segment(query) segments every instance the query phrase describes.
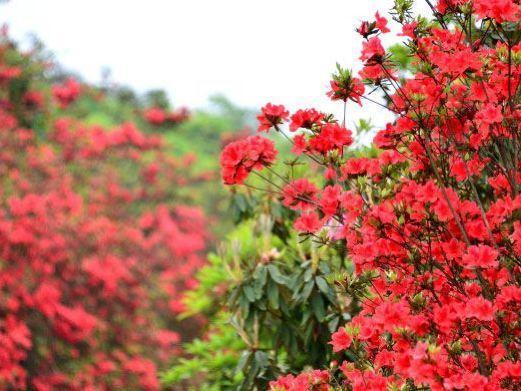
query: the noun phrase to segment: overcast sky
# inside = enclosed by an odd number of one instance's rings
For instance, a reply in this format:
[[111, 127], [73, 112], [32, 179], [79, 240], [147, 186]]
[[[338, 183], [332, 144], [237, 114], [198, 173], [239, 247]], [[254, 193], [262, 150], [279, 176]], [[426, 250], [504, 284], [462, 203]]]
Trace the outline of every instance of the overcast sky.
[[[12, 35], [19, 40], [27, 40], [28, 34], [35, 33], [67, 69], [78, 73], [91, 82], [99, 82], [102, 68], [111, 68], [113, 80], [133, 87], [139, 91], [155, 88], [166, 89], [175, 105], [186, 105], [193, 108], [204, 106], [209, 96], [216, 93], [223, 93], [239, 105], [256, 108], [269, 101], [286, 105], [291, 109], [313, 107], [340, 114], [342, 104], [329, 102], [325, 95], [330, 75], [337, 61], [343, 65], [356, 64], [361, 44], [360, 38], [353, 30], [363, 19], [370, 19], [378, 9], [384, 15], [392, 4], [391, 0], [162, 0], [133, 1], [112, 0], [13, 0], [0, 6], [0, 22], [8, 24]], [[352, 104], [348, 112], [359, 117], [360, 113]], [[379, 112], [373, 107], [367, 114]], [[384, 118], [372, 121], [380, 125]]]

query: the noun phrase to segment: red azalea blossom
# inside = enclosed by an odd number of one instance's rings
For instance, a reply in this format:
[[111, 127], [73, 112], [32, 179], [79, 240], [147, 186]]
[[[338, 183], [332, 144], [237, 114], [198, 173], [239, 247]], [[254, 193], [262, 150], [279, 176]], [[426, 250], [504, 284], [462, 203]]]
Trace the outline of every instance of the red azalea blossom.
[[269, 131], [273, 127], [281, 124], [288, 119], [289, 113], [283, 105], [274, 105], [269, 103], [261, 109], [261, 114], [257, 116], [259, 123], [258, 132]]
[[164, 110], [161, 109], [156, 107], [153, 107], [145, 111], [144, 116], [147, 121], [151, 124], [156, 126], [159, 125], [163, 124], [166, 118], [166, 114], [165, 114]]
[[320, 121], [324, 119], [325, 115], [319, 112], [314, 109], [307, 110], [299, 110], [291, 116], [290, 131], [295, 131], [300, 128], [311, 129], [315, 125], [319, 125]]
[[467, 253], [462, 257], [462, 263], [467, 267], [484, 267], [482, 268], [496, 267], [498, 263], [497, 262], [498, 252], [491, 247], [486, 245], [482, 245], [478, 246], [470, 246]]
[[[37, 52], [20, 53], [2, 28], [0, 55], [0, 314], [0, 390], [106, 390], [119, 389], [160, 390], [158, 371], [170, 364], [173, 355], [179, 355], [178, 339], [191, 338], [200, 327], [200, 319], [181, 324], [169, 307], [169, 302], [181, 300], [183, 291], [190, 287], [195, 270], [204, 264], [204, 253], [208, 239], [206, 218], [200, 209], [187, 205], [189, 198], [181, 200], [171, 188], [184, 188], [201, 179], [190, 172], [182, 157], [174, 157], [166, 148], [161, 136], [142, 132], [133, 123], [124, 123], [111, 129], [84, 124], [75, 117], [77, 107], [69, 107], [85, 89], [85, 101], [105, 115], [106, 106], [96, 106], [104, 97], [91, 95], [97, 88], [81, 84], [71, 78], [52, 86]], [[58, 109], [68, 108], [66, 119]], [[90, 113], [81, 108], [79, 116], [84, 117]], [[19, 76], [21, 81], [9, 86]], [[8, 65], [13, 61], [21, 66]]]
[[369, 64], [378, 63], [382, 62], [385, 52], [380, 40], [378, 37], [372, 37], [363, 43], [363, 49], [360, 58], [362, 60]]
[[335, 150], [342, 152], [343, 148], [352, 144], [353, 143], [352, 132], [344, 127], [341, 126], [336, 123], [328, 123], [323, 125], [318, 135], [310, 139], [310, 150], [325, 154], [330, 151]]
[[483, 18], [489, 17], [494, 19], [498, 22], [501, 23], [506, 21], [517, 22], [521, 21], [521, 9], [519, 4], [512, 0], [474, 0], [475, 13], [480, 17]]
[[305, 135], [301, 134], [297, 135], [293, 138], [293, 146], [291, 151], [297, 155], [300, 155], [306, 151], [307, 145]]
[[305, 210], [313, 208], [314, 204], [317, 200], [316, 195], [318, 190], [315, 185], [306, 179], [302, 178], [292, 182], [285, 186], [282, 192], [283, 200], [283, 204], [295, 210]]
[[183, 122], [187, 120], [189, 116], [189, 111], [185, 108], [181, 108], [175, 111], [167, 111], [162, 109], [158, 107], [151, 107], [144, 112], [144, 117], [147, 122], [154, 126], [169, 125], [176, 125]]
[[343, 328], [337, 329], [339, 330], [332, 334], [332, 339], [330, 343], [332, 345], [333, 349], [334, 352], [338, 352], [349, 348], [353, 340], [352, 336], [351, 335], [347, 333], [346, 329], [342, 327]]
[[381, 33], [385, 33], [390, 32], [390, 30], [387, 26], [387, 19], [381, 16], [380, 15], [378, 11], [377, 11], [375, 15], [376, 22], [376, 26], [380, 31]]
[[371, 27], [373, 26], [367, 21], [363, 21], [359, 27], [355, 30], [363, 37], [366, 38], [373, 33], [374, 33], [374, 31]]
[[74, 78], [68, 78], [63, 84], [57, 85], [53, 87], [52, 92], [54, 98], [63, 109], [75, 101], [78, 97], [81, 91], [81, 86]]
[[248, 138], [230, 143], [224, 149], [221, 154], [221, 159], [222, 177], [225, 184], [242, 184], [252, 170], [261, 170], [263, 167], [268, 166], [275, 160], [277, 153], [273, 142], [265, 138], [258, 136], [250, 136]]
[[317, 213], [315, 212], [305, 212], [300, 216], [296, 219], [294, 227], [297, 231], [307, 233], [313, 233], [318, 231], [322, 227], [322, 223]]
[[486, 299], [479, 297], [469, 299], [465, 305], [465, 317], [470, 318], [475, 318], [482, 321], [492, 321], [494, 316], [493, 306], [491, 302], [486, 300]]
[[352, 78], [347, 85], [340, 85], [335, 81], [331, 81], [330, 84], [331, 90], [326, 94], [333, 100], [340, 100], [344, 101], [351, 100], [356, 102], [361, 106], [361, 97], [365, 91], [365, 87], [359, 78]]
[[330, 377], [328, 372], [323, 370], [314, 370], [300, 374], [296, 377], [292, 375], [283, 376], [276, 380], [269, 383], [269, 391], [306, 391], [310, 390], [323, 391], [327, 391], [329, 388], [328, 384]]

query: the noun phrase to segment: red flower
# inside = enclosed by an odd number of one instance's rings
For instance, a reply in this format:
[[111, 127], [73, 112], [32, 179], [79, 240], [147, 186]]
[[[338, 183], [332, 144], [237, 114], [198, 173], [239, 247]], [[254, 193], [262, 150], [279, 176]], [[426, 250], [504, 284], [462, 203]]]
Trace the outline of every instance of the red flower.
[[22, 71], [23, 70], [19, 67], [13, 67], [5, 66], [2, 64], [0, 64], [0, 84], [5, 83], [9, 81], [14, 78], [16, 78], [21, 75]]
[[498, 253], [496, 250], [489, 246], [485, 245], [480, 245], [476, 246], [469, 246], [467, 253], [462, 258], [462, 264], [469, 268], [475, 267], [488, 268], [492, 268], [497, 267], [498, 263], [497, 261]]
[[327, 96], [328, 96], [333, 100], [340, 100], [344, 101], [351, 100], [361, 105], [361, 97], [365, 91], [365, 87], [359, 78], [352, 78], [348, 83], [342, 84], [332, 80], [330, 83], [331, 90], [327, 92]]
[[387, 26], [387, 19], [379, 15], [379, 14], [378, 10], [375, 15], [376, 22], [376, 26], [380, 31], [381, 33], [385, 33], [390, 32], [390, 30]]
[[297, 135], [293, 138], [293, 146], [291, 150], [291, 152], [297, 154], [295, 155], [300, 155], [306, 151], [307, 145], [305, 135], [301, 134]]
[[282, 191], [283, 200], [283, 204], [288, 207], [295, 210], [307, 210], [315, 207], [317, 199], [316, 195], [318, 190], [315, 185], [306, 179], [302, 178], [294, 181], [285, 186]]
[[499, 23], [506, 21], [519, 22], [521, 19], [521, 11], [518, 4], [512, 0], [475, 0], [473, 5], [475, 9], [476, 14], [482, 18], [488, 17], [495, 19]]
[[166, 118], [166, 116], [165, 112], [161, 108], [153, 107], [145, 111], [144, 116], [147, 122], [148, 122], [153, 125], [158, 126], [163, 124]]
[[363, 47], [360, 59], [370, 64], [377, 63], [381, 63], [385, 54], [385, 51], [383, 47], [379, 38], [377, 37], [372, 37], [367, 41], [363, 43]]
[[346, 349], [349, 348], [353, 341], [353, 339], [351, 335], [347, 333], [346, 329], [344, 327], [340, 327], [337, 332], [333, 333], [331, 337], [331, 342], [329, 342], [333, 347], [333, 352], [338, 352]]
[[272, 141], [259, 136], [250, 136], [248, 138], [230, 143], [224, 148], [221, 154], [221, 160], [222, 176], [224, 183], [229, 185], [234, 184], [241, 184], [252, 170], [260, 170], [264, 167], [269, 165], [276, 159], [277, 152]]
[[258, 131], [268, 131], [274, 126], [281, 124], [288, 119], [289, 113], [283, 105], [274, 105], [269, 103], [261, 109], [261, 114], [257, 116], [259, 123]]
[[370, 25], [368, 21], [363, 21], [359, 27], [355, 30], [363, 37], [366, 38], [370, 35], [374, 33], [375, 31], [373, 28], [374, 24], [372, 24]]
[[352, 144], [353, 143], [352, 132], [344, 127], [341, 126], [336, 123], [326, 123], [321, 129], [318, 135], [310, 139], [310, 144], [311, 150], [316, 151], [322, 154], [326, 154], [330, 151], [335, 150], [342, 152], [343, 148]]
[[334, 215], [337, 211], [340, 202], [340, 198], [342, 190], [338, 184], [333, 186], [329, 186], [325, 187], [321, 195], [320, 204], [321, 209], [325, 216], [330, 216]]
[[314, 109], [310, 109], [306, 110], [299, 110], [291, 116], [290, 130], [294, 131], [300, 128], [312, 129], [313, 126], [318, 124], [323, 118], [324, 120], [325, 115], [319, 112]]
[[501, 108], [492, 104], [488, 104], [481, 108], [481, 109], [476, 115], [476, 119], [487, 124], [491, 124], [500, 122], [503, 120], [503, 116], [501, 112]]
[[153, 107], [148, 109], [144, 113], [144, 117], [147, 122], [154, 126], [160, 126], [166, 123], [173, 125], [178, 124], [184, 121], [189, 117], [189, 113], [188, 109], [184, 108], [180, 108], [178, 111], [168, 112], [158, 107]]
[[494, 312], [493, 307], [491, 302], [487, 300], [482, 297], [476, 297], [470, 299], [465, 303], [464, 308], [466, 318], [475, 318], [482, 321], [492, 321], [494, 318]]
[[44, 98], [43, 94], [39, 91], [27, 91], [24, 95], [23, 100], [24, 98], [24, 103], [31, 108], [35, 108], [38, 109], [43, 107], [44, 103]]
[[408, 38], [414, 39], [415, 37], [415, 30], [418, 24], [416, 21], [406, 24], [404, 24], [402, 28], [402, 33], [397, 35], [401, 36], [410, 37]]
[[72, 78], [68, 78], [63, 84], [53, 86], [52, 93], [54, 98], [62, 108], [65, 108], [77, 99], [81, 91], [81, 85], [77, 81]]
[[308, 212], [303, 214], [295, 220], [295, 224], [294, 226], [297, 231], [305, 233], [313, 233], [317, 231], [322, 227], [322, 223], [317, 213], [315, 212]]

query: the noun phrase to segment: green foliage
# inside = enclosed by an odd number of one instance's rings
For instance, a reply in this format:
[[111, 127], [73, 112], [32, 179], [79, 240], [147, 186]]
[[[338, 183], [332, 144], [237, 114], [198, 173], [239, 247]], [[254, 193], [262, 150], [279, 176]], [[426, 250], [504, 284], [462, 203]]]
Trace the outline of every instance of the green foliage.
[[412, 15], [413, 15], [412, 11], [414, 3], [414, 0], [395, 0], [391, 13], [394, 17], [394, 19], [400, 23], [404, 23], [411, 19]]
[[389, 47], [388, 50], [391, 54], [391, 61], [402, 71], [406, 71], [411, 69], [411, 65], [412, 57], [409, 48], [405, 44], [396, 44]]
[[242, 381], [242, 374], [235, 370], [239, 362], [239, 352], [243, 350], [245, 346], [241, 339], [238, 339], [235, 331], [226, 320], [229, 315], [223, 312], [219, 314], [219, 319], [213, 321], [212, 327], [206, 338], [195, 340], [185, 345], [185, 350], [189, 358], [180, 358], [174, 367], [162, 375], [162, 384], [173, 385], [181, 385], [184, 389], [197, 390], [201, 389], [208, 390], [231, 390]]
[[[188, 308], [184, 316], [204, 315], [213, 320], [208, 329], [208, 343], [204, 352], [198, 352], [192, 342], [185, 347], [193, 356], [179, 361], [163, 378], [164, 385], [183, 384], [184, 379], [204, 378], [204, 389], [265, 389], [268, 382], [285, 372], [299, 371], [308, 366], [321, 367], [327, 366], [332, 358], [329, 342], [331, 333], [350, 318], [350, 314], [358, 310], [355, 303], [348, 299], [335, 285], [337, 271], [350, 269], [350, 264], [340, 247], [323, 246], [313, 241], [300, 242], [299, 237], [289, 234], [294, 214], [269, 197], [253, 199], [246, 193], [235, 193], [232, 202], [235, 216], [243, 221], [228, 237], [226, 242], [209, 259], [209, 264], [198, 273], [199, 287], [187, 294], [185, 302]], [[231, 334], [241, 345], [226, 342]], [[227, 360], [221, 359], [225, 351]]]
[[159, 107], [163, 109], [170, 109], [170, 101], [167, 94], [164, 90], [161, 89], [149, 90], [145, 95], [145, 105], [151, 107]]

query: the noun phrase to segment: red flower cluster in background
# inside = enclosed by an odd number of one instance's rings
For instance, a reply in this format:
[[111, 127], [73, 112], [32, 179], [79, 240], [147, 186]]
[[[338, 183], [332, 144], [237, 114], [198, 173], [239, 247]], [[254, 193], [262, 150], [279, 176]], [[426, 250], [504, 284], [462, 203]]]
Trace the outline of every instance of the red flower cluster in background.
[[148, 109], [144, 113], [144, 117], [147, 122], [153, 126], [157, 126], [170, 125], [170, 126], [179, 124], [187, 120], [189, 116], [189, 112], [187, 108], [181, 108], [174, 111], [168, 111], [158, 107], [153, 107]]
[[67, 107], [68, 105], [72, 103], [77, 99], [81, 92], [81, 85], [77, 81], [72, 78], [68, 78], [64, 83], [56, 85], [52, 87], [52, 93], [53, 97], [58, 104], [63, 108]]
[[[146, 135], [129, 122], [110, 130], [95, 126], [86, 126], [71, 118], [55, 118], [43, 132], [27, 126], [35, 113], [54, 112], [45, 106], [44, 94], [33, 87], [25, 68], [9, 66], [7, 53], [14, 48], [2, 43], [0, 52], [0, 248], [0, 389], [72, 390], [159, 389], [157, 369], [179, 351], [179, 341], [196, 333], [198, 321], [181, 324], [176, 320], [184, 290], [193, 287], [193, 272], [202, 265], [207, 241], [206, 220], [201, 210], [184, 204], [189, 201], [177, 191], [190, 183], [189, 163], [170, 156], [158, 135]], [[60, 107], [65, 108], [76, 100], [81, 89], [77, 81], [70, 79], [52, 88], [52, 95]], [[13, 99], [13, 87], [19, 76], [30, 83], [21, 101]]]
[[[299, 110], [291, 118], [291, 130], [303, 129], [291, 141], [301, 164], [324, 167], [324, 185], [320, 188], [290, 170], [269, 177], [270, 192], [279, 191], [280, 203], [298, 212], [294, 227], [301, 235], [327, 246], [344, 246], [355, 271], [336, 281], [337, 288], [360, 301], [361, 311], [331, 336], [332, 350], [337, 353], [340, 365], [333, 361], [329, 370], [284, 376], [270, 383], [271, 390], [309, 390], [341, 387], [351, 390], [519, 390], [521, 386], [521, 120], [521, 47], [519, 34], [521, 11], [518, 0], [443, 0], [438, 3], [432, 23], [413, 17], [410, 9], [395, 9], [395, 20], [402, 24], [412, 62], [411, 75], [403, 75], [383, 46], [378, 35], [388, 32], [387, 21], [377, 13], [375, 22], [364, 22], [358, 30], [363, 38], [361, 79], [372, 90], [380, 90], [385, 101], [364, 94], [363, 82], [341, 67], [333, 77], [330, 99], [361, 102], [365, 100], [388, 108], [397, 118], [374, 136], [375, 146], [381, 149], [375, 158], [350, 157], [346, 148], [352, 143], [351, 134], [331, 116]], [[281, 105], [268, 118], [269, 105], [262, 110], [260, 130], [278, 129], [289, 116]], [[229, 152], [239, 147], [239, 141], [223, 150], [223, 177], [226, 184], [244, 182], [246, 171], [239, 182], [227, 180]]]

